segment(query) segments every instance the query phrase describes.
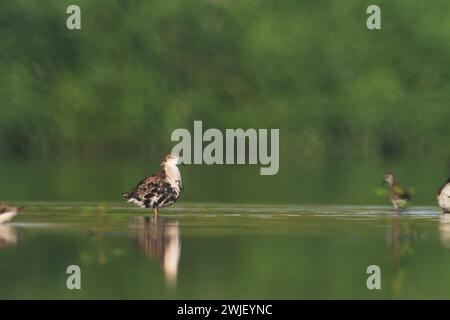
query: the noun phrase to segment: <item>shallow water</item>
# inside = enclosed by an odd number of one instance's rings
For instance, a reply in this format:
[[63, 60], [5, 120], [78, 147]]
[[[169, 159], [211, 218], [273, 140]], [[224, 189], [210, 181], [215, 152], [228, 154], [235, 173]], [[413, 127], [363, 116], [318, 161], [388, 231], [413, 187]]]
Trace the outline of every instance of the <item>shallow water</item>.
[[[414, 207], [400, 214], [394, 213], [389, 207], [367, 206], [237, 206], [213, 204], [178, 205], [161, 211], [157, 222], [141, 209], [114, 203], [97, 204], [81, 203], [29, 203], [24, 205], [25, 211], [9, 224], [0, 227], [0, 298], [57, 298], [72, 299], [87, 298], [156, 299], [187, 298], [263, 299], [358, 298], [366, 299], [431, 298], [450, 298], [450, 219], [441, 216], [435, 207]], [[69, 265], [78, 265], [81, 269], [81, 290], [68, 290], [66, 286], [67, 275], [66, 270]], [[378, 265], [381, 269], [381, 290], [367, 290], [368, 265]]]

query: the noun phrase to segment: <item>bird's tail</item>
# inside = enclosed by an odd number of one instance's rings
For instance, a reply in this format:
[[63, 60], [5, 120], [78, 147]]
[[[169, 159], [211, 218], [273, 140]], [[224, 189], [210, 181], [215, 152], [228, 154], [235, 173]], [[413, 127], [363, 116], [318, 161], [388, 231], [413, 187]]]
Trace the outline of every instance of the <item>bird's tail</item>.
[[132, 189], [127, 192], [122, 193], [122, 196], [126, 198], [126, 199], [130, 199], [138, 197], [137, 196], [137, 191], [136, 189], [138, 188], [134, 188]]
[[127, 199], [129, 199], [133, 197], [133, 191], [135, 190], [133, 190], [126, 192], [122, 193], [122, 196]]

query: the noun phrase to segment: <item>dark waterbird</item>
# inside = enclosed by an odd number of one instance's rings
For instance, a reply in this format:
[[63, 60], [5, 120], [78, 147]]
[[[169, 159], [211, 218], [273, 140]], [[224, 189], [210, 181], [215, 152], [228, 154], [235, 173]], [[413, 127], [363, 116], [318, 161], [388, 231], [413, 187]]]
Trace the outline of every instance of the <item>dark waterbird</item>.
[[170, 154], [165, 156], [161, 162], [161, 165], [164, 169], [144, 179], [140, 182], [134, 188], [122, 195], [131, 203], [133, 203], [143, 208], [153, 208], [155, 216], [156, 218], [158, 213], [158, 208], [166, 207], [176, 202], [180, 195], [183, 189], [181, 174], [177, 166], [183, 164], [177, 156], [175, 156]]

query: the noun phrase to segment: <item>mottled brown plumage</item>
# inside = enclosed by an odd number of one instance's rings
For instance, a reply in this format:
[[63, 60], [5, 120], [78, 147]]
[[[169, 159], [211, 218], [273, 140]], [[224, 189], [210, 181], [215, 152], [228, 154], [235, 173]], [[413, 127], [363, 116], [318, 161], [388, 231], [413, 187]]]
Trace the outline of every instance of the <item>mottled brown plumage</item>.
[[155, 191], [156, 191], [158, 187], [165, 179], [165, 171], [163, 170], [143, 179], [143, 180], [138, 183], [136, 187], [132, 189], [128, 192], [123, 194], [125, 195], [123, 196], [130, 197], [146, 197], [144, 196], [150, 192]]
[[180, 160], [175, 156], [171, 155], [166, 155], [160, 164], [165, 168], [163, 170], [152, 175], [144, 179], [137, 184], [136, 187], [125, 193], [123, 195], [128, 201], [144, 208], [153, 208], [155, 212], [155, 217], [157, 214], [157, 209], [168, 206], [176, 202], [181, 193], [183, 187], [180, 173], [177, 167], [178, 164], [181, 164]]

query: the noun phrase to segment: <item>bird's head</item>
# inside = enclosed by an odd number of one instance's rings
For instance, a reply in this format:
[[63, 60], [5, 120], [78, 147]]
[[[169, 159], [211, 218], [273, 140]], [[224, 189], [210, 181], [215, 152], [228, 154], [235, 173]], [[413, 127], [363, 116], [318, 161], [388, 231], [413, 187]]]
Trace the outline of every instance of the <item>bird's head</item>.
[[383, 180], [382, 185], [385, 185], [383, 184], [388, 183], [389, 186], [392, 186], [394, 184], [395, 180], [394, 176], [391, 172], [387, 172], [386, 174], [385, 172], [384, 178], [384, 182]]
[[168, 166], [172, 166], [183, 165], [182, 161], [176, 156], [172, 154], [168, 154], [163, 158], [161, 162], [161, 166], [165, 167]]

